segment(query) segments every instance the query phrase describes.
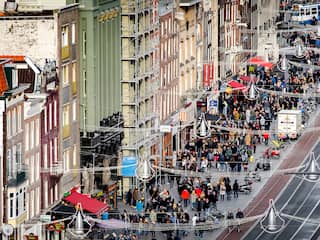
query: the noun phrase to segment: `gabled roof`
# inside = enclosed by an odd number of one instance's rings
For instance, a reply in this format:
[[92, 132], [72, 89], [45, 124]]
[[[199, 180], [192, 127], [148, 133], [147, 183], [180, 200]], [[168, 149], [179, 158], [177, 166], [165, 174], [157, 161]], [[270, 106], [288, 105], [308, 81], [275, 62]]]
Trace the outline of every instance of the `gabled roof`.
[[21, 55], [0, 55], [0, 59], [10, 59], [14, 62], [25, 62], [25, 56]]
[[4, 70], [4, 63], [7, 63], [7, 61], [1, 61], [0, 59], [0, 96], [6, 91], [9, 89], [6, 77]]

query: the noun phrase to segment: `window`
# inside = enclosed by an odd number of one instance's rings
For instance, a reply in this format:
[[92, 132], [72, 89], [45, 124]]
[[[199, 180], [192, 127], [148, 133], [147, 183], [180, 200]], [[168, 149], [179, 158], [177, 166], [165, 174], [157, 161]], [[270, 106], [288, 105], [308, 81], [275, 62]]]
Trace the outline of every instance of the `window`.
[[72, 112], [73, 118], [72, 119], [73, 121], [77, 121], [77, 102], [75, 98], [72, 103]]
[[86, 31], [83, 31], [82, 34], [82, 43], [83, 55], [83, 59], [86, 59], [87, 45]]
[[50, 168], [52, 166], [53, 158], [53, 141], [50, 141], [49, 148], [49, 153], [50, 159], [49, 160], [50, 164]]
[[63, 85], [65, 86], [69, 84], [69, 76], [68, 65], [64, 65], [63, 67], [62, 65], [62, 77]]
[[47, 113], [47, 105], [44, 110], [44, 118], [43, 123], [44, 121], [44, 132], [46, 135], [47, 131], [47, 120], [48, 122]]
[[30, 124], [30, 150], [33, 149], [34, 145], [34, 121], [31, 121]]
[[22, 110], [21, 105], [19, 105], [17, 109], [18, 109], [17, 112], [17, 119], [18, 123], [17, 121], [18, 126], [18, 128], [17, 126], [19, 132], [22, 130], [22, 126], [21, 128], [22, 124], [22, 113], [21, 108]]
[[311, 11], [310, 10], [312, 9], [308, 8], [306, 9], [306, 13], [307, 17], [309, 15], [311, 15]]
[[8, 168], [7, 166], [8, 172], [8, 177], [9, 179], [13, 177], [12, 164], [11, 154], [11, 150], [9, 148], [7, 151], [7, 160]]
[[43, 184], [44, 184], [44, 208], [47, 208], [48, 206], [48, 182], [46, 179]]
[[67, 150], [66, 149], [63, 153], [64, 166], [64, 170], [67, 171], [69, 171], [69, 151]]
[[64, 26], [63, 28], [62, 26], [61, 37], [61, 42], [62, 40], [61, 45], [62, 47], [70, 45], [68, 43], [68, 26]]
[[18, 79], [17, 70], [13, 69], [12, 70], [12, 88], [17, 88], [18, 86]]
[[69, 105], [65, 106], [63, 108], [63, 126], [68, 126], [69, 124]]
[[35, 168], [34, 167], [35, 165], [34, 156], [31, 156], [30, 161], [30, 169], [29, 167], [30, 171], [30, 183], [32, 184], [34, 181], [34, 172]]
[[14, 216], [14, 193], [10, 193], [9, 197], [10, 195], [10, 216], [9, 214], [10, 218], [13, 218]]
[[17, 170], [17, 157], [16, 159], [17, 155], [17, 149], [16, 145], [13, 145], [12, 148], [12, 158], [11, 162], [12, 160], [11, 166], [12, 164], [12, 171], [14, 175], [15, 175], [15, 174]]
[[317, 8], [312, 8], [312, 15], [316, 15], [317, 13]]
[[77, 147], [78, 146], [74, 145], [73, 150], [73, 166], [75, 167], [77, 163]]
[[54, 162], [56, 163], [58, 160], [58, 150], [57, 137], [55, 137], [54, 140]]
[[48, 117], [49, 121], [49, 127], [48, 125], [50, 131], [52, 128], [52, 103], [50, 103], [49, 106], [49, 119]]
[[36, 155], [36, 157], [35, 162], [36, 160], [35, 167], [35, 181], [38, 181], [40, 178], [40, 155], [39, 151]]
[[29, 125], [27, 122], [25, 125], [25, 150], [28, 151], [29, 149]]
[[72, 63], [72, 83], [75, 83], [76, 81], [76, 62]]
[[16, 129], [17, 123], [17, 117], [16, 110], [15, 107], [12, 111], [12, 134], [13, 136], [17, 134], [16, 133], [17, 127]]
[[38, 186], [36, 189], [36, 212], [35, 210], [36, 214], [39, 214], [40, 210], [40, 200], [39, 202], [40, 196], [40, 190]]
[[11, 135], [11, 111], [8, 111], [7, 114], [7, 134], [9, 138]]
[[17, 167], [18, 171], [21, 171], [22, 169], [22, 146], [20, 142], [17, 146]]
[[76, 24], [74, 23], [73, 22], [71, 27], [72, 29], [72, 44], [75, 44], [76, 42]]
[[44, 144], [43, 147], [43, 163], [44, 169], [47, 169], [48, 167], [48, 161], [47, 163], [48, 159], [47, 155], [48, 153], [47, 144]]
[[36, 119], [35, 134], [36, 132], [35, 137], [36, 137], [35, 142], [35, 146], [39, 146], [40, 140], [40, 119], [38, 119], [40, 118]]
[[58, 101], [54, 100], [54, 116], [53, 114], [54, 122], [54, 127], [58, 126], [57, 125], [57, 102]]

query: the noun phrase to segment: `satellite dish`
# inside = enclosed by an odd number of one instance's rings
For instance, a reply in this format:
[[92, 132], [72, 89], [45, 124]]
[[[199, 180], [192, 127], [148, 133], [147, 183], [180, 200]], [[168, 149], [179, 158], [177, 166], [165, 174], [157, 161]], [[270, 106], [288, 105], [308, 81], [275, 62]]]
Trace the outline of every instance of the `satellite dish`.
[[8, 224], [4, 225], [3, 224], [2, 231], [5, 236], [9, 236], [13, 234], [14, 229], [12, 225]]

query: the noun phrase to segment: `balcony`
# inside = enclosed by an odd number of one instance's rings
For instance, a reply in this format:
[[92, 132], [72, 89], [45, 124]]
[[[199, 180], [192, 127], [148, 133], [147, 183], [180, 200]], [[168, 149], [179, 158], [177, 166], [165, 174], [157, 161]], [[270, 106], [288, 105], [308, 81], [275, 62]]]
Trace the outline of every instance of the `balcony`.
[[69, 58], [70, 55], [69, 46], [64, 46], [63, 48], [62, 46], [61, 53], [61, 59], [64, 60], [68, 58]]
[[25, 170], [21, 171], [17, 171], [17, 172], [13, 174], [12, 178], [8, 179], [8, 187], [16, 187], [20, 185], [26, 181], [27, 181], [27, 175]]
[[99, 133], [92, 132], [88, 132], [86, 136], [81, 136], [80, 141], [81, 148], [90, 148], [94, 149], [99, 146], [101, 141], [101, 137]]
[[72, 95], [76, 95], [77, 91], [77, 86], [76, 81], [72, 81]]
[[70, 137], [70, 125], [66, 125], [64, 126], [63, 127], [63, 139]]
[[63, 169], [62, 162], [56, 162], [55, 164], [54, 162], [50, 168], [50, 175], [53, 176], [58, 176], [63, 174]]

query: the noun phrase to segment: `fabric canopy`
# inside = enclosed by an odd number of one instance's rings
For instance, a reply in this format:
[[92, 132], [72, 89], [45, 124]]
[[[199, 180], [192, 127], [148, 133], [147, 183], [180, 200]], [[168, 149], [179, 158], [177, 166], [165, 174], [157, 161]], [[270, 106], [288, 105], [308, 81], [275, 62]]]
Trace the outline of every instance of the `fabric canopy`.
[[262, 59], [264, 58], [261, 57], [253, 57], [249, 59], [248, 62], [248, 63], [257, 65], [265, 67], [271, 69], [273, 66], [273, 64]]
[[254, 81], [255, 83], [257, 80], [257, 78], [255, 77], [246, 76], [242, 75], [244, 76], [240, 76], [240, 80], [248, 82]]
[[76, 205], [80, 203], [83, 210], [87, 211], [96, 215], [101, 215], [102, 213], [107, 211], [110, 207], [106, 204], [95, 199], [89, 197], [89, 196], [79, 193], [74, 189], [72, 189], [70, 195], [64, 198], [64, 200], [72, 204]]
[[242, 90], [246, 88], [244, 85], [234, 80], [230, 80], [228, 83], [229, 86], [235, 89], [237, 89]]

